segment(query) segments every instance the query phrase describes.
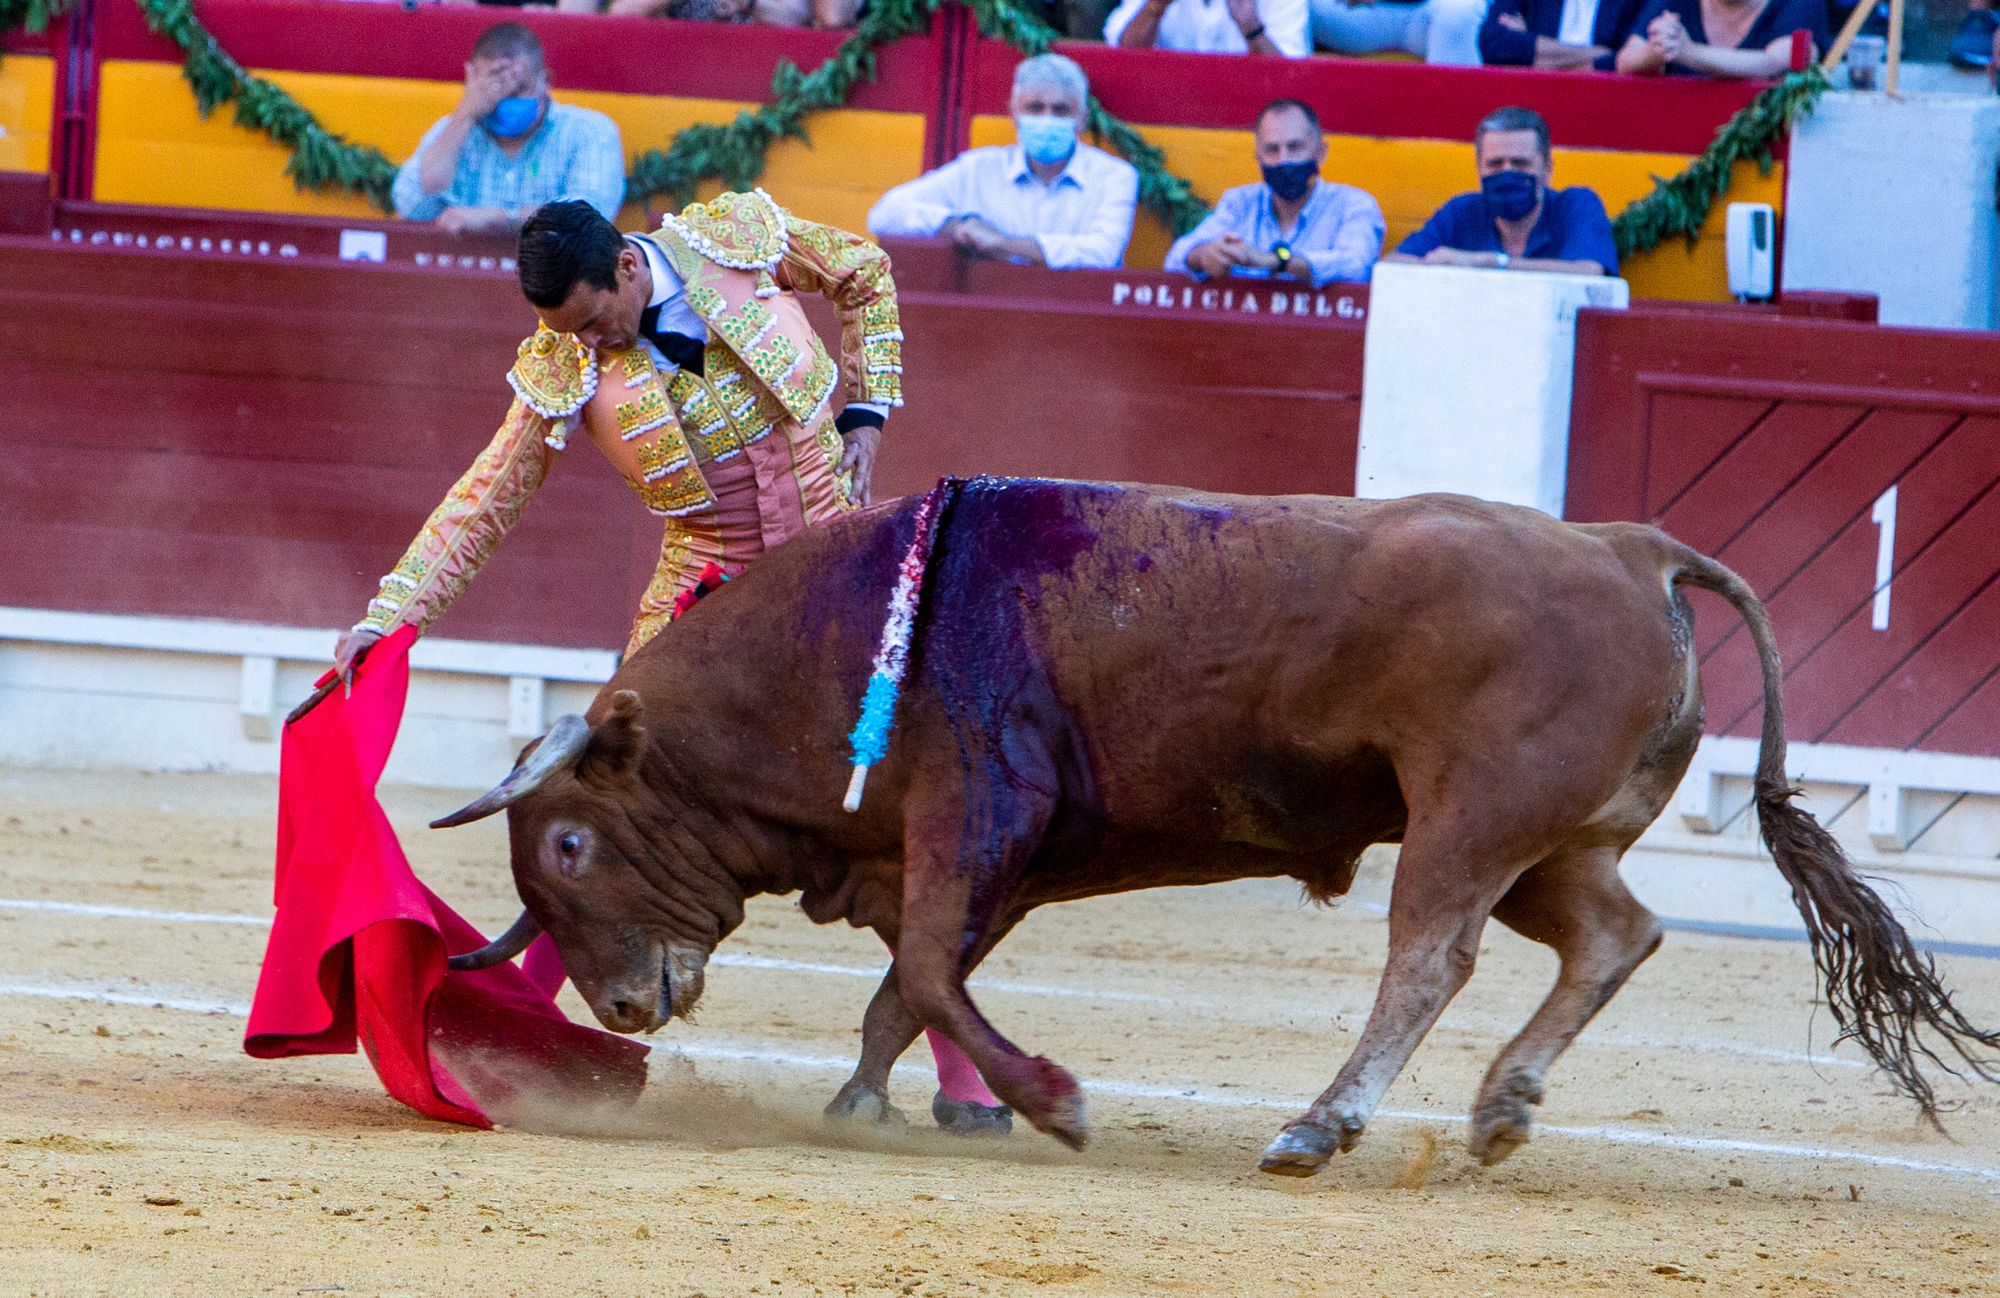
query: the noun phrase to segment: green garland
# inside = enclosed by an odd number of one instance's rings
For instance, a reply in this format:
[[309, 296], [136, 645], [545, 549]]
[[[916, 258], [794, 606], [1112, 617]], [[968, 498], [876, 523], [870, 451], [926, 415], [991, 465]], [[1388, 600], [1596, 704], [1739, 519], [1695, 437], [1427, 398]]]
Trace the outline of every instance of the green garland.
[[1772, 147], [1801, 118], [1809, 114], [1829, 83], [1816, 63], [1768, 88], [1720, 127], [1710, 145], [1677, 176], [1664, 180], [1656, 177], [1653, 192], [1629, 205], [1613, 222], [1614, 236], [1620, 259], [1649, 251], [1673, 236], [1683, 236], [1691, 247], [1715, 202], [1729, 189], [1736, 162], [1751, 159], [1767, 176], [1774, 165]]
[[291, 151], [285, 170], [299, 188], [319, 190], [338, 186], [364, 195], [385, 212], [393, 210], [389, 193], [397, 168], [378, 148], [356, 144], [326, 130], [309, 110], [277, 85], [249, 72], [220, 47], [195, 14], [190, 0], [136, 0], [151, 29], [173, 41], [184, 55], [183, 73], [204, 117], [224, 103], [234, 102], [236, 124], [262, 132]]
[[[782, 137], [810, 140], [804, 122], [810, 114], [842, 105], [857, 84], [876, 75], [875, 52], [884, 45], [920, 31], [942, 0], [875, 0], [853, 33], [828, 60], [808, 75], [788, 60], [779, 62], [772, 78], [772, 102], [744, 111], [728, 124], [699, 124], [679, 131], [666, 150], [650, 150], [636, 158], [628, 181], [627, 200], [638, 201], [666, 193], [679, 205], [691, 200], [700, 182], [717, 177], [731, 189], [747, 189], [761, 176], [769, 147]], [[1167, 170], [1163, 153], [1092, 97], [1088, 127], [1139, 171], [1139, 196], [1179, 235], [1194, 227], [1209, 211], [1184, 180]], [[1005, 42], [1027, 57], [1047, 52], [1057, 33], [1007, 0], [967, 0], [982, 33]]]
[[810, 141], [805, 126], [807, 115], [842, 105], [859, 82], [875, 78], [877, 48], [919, 30], [937, 0], [878, 0], [833, 56], [808, 75], [789, 60], [780, 60], [772, 77], [772, 102], [742, 112], [728, 124], [694, 124], [677, 133], [666, 150], [651, 149], [635, 158], [627, 184], [627, 201], [641, 201], [665, 193], [679, 205], [690, 202], [700, 181], [715, 178], [734, 191], [751, 188], [762, 174], [769, 146], [784, 137]]
[[0, 34], [23, 28], [32, 33], [42, 33], [53, 20], [64, 15], [70, 7], [71, 0], [0, 0]]
[[[921, 29], [943, 0], [876, 0], [855, 31], [828, 60], [808, 74], [786, 59], [773, 72], [771, 102], [743, 112], [727, 124], [699, 124], [680, 130], [665, 150], [649, 150], [634, 161], [627, 197], [639, 201], [663, 193], [684, 204], [706, 179], [741, 190], [757, 183], [771, 145], [784, 137], [808, 141], [807, 117], [844, 104], [856, 85], [876, 75], [876, 50]], [[380, 150], [329, 132], [291, 94], [246, 70], [221, 48], [185, 0], [136, 0], [152, 29], [174, 41], [184, 55], [183, 71], [203, 115], [233, 101], [236, 123], [267, 135], [292, 151], [285, 171], [301, 189], [343, 188], [362, 194], [384, 211], [391, 211], [390, 189], [397, 168]], [[1768, 175], [1774, 146], [1828, 87], [1824, 73], [1815, 64], [1767, 89], [1720, 127], [1708, 148], [1673, 179], [1655, 179], [1654, 192], [1632, 203], [1612, 224], [1621, 258], [1647, 252], [1677, 234], [1693, 242], [1714, 204], [1729, 188], [1735, 163], [1751, 159]], [[1178, 235], [1194, 227], [1209, 210], [1187, 182], [1167, 169], [1163, 152], [1092, 98], [1088, 111], [1088, 128], [1139, 171], [1139, 197]], [[1030, 56], [1046, 52], [1057, 33], [1009, 0], [968, 0], [981, 32]], [[0, 33], [20, 27], [39, 32], [67, 10], [72, 0], [0, 0]]]

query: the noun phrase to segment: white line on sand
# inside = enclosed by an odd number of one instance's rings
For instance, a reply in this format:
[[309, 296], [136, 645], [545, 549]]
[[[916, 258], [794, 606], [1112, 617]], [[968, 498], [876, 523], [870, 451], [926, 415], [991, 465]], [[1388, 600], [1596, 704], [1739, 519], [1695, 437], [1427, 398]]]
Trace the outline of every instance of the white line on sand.
[[245, 915], [150, 909], [116, 905], [67, 902], [44, 899], [0, 898], [0, 911], [37, 912], [99, 918], [117, 918], [172, 923], [237, 925], [242, 926], [269, 927], [271, 921], [267, 918]]
[[[270, 918], [233, 914], [148, 909], [126, 906], [67, 902], [44, 899], [0, 898], [0, 911], [59, 914], [95, 918], [111, 918], [182, 924], [213, 924], [269, 928]], [[1140, 993], [1070, 987], [976, 977], [968, 984], [975, 989], [1032, 996], [1168, 1005], [1185, 1004], [1174, 998]], [[716, 965], [880, 980], [887, 971], [887, 964], [871, 967], [800, 961], [739, 953], [716, 953], [709, 962]]]
[[[1583, 1140], [1713, 1154], [1740, 1153], [1819, 1162], [1832, 1162], [1969, 1178], [2000, 1185], [2000, 1168], [1938, 1162], [1830, 1148], [1731, 1138], [1681, 1136], [1621, 1127], [1540, 1125], [1538, 1132]], [[213, 999], [197, 999], [185, 994], [158, 994], [144, 988], [95, 987], [83, 984], [0, 983], [0, 995], [124, 1006], [152, 1007], [245, 1018], [249, 1007]], [[769, 1042], [725, 1038], [660, 1044], [653, 1047], [691, 1060], [746, 1063], [839, 1073], [851, 1072], [853, 1060], [838, 1056], [800, 1053]], [[1085, 1082], [1085, 1092], [1128, 1099], [1231, 1108], [1291, 1112], [1301, 1107], [1301, 1099], [1101, 1079]], [[1378, 1112], [1377, 1119], [1461, 1125], [1468, 1120], [1460, 1115], [1390, 1109]], [[930, 1073], [914, 1065], [902, 1065], [896, 1071], [928, 1082]]]
[[[1864, 1061], [1808, 1053], [1686, 1039], [1586, 1036], [1576, 1044], [1587, 1049], [1648, 1049], [1728, 1055], [1798, 1065], [1866, 1070], [1874, 1066]], [[165, 910], [23, 898], [0, 898], [0, 911], [33, 912], [169, 923], [269, 927], [269, 918], [246, 915]], [[1192, 1007], [1192, 1000], [1133, 992], [1061, 986], [975, 976], [967, 985], [976, 991], [1036, 997]], [[888, 966], [857, 966], [803, 961], [733, 952], [717, 952], [710, 960], [716, 966], [880, 980]]]
[[36, 984], [0, 982], [0, 997], [19, 997], [63, 1001], [78, 1001], [98, 1004], [155, 1008], [205, 1014], [216, 1014], [247, 1018], [250, 1008], [246, 1005], [213, 999], [169, 993], [136, 986], [130, 989], [71, 983]]

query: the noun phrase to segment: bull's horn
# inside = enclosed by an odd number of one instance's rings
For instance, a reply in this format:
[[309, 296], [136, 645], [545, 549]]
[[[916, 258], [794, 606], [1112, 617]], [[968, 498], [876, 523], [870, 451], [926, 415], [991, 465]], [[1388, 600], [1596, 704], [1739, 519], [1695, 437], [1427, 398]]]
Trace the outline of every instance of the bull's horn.
[[572, 766], [582, 755], [590, 739], [590, 726], [580, 715], [568, 714], [561, 717], [528, 757], [495, 788], [459, 810], [430, 824], [433, 829], [454, 827], [484, 818], [506, 808], [535, 789], [553, 775]]
[[447, 967], [454, 972], [466, 972], [482, 970], [513, 959], [526, 949], [541, 932], [540, 926], [530, 913], [525, 910], [505, 932], [488, 944], [471, 952], [447, 959]]

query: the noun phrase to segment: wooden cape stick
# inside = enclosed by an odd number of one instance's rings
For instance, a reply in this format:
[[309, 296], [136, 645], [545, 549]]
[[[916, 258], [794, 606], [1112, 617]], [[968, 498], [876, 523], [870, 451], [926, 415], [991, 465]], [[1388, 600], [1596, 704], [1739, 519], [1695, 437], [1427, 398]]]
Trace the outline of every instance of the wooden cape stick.
[[341, 678], [336, 674], [334, 677], [321, 684], [287, 715], [285, 722], [287, 726], [298, 721], [326, 699], [341, 682]]
[[[1821, 62], [1822, 71], [1830, 72], [1845, 57], [1853, 41], [1874, 5], [1874, 0], [1861, 0], [1852, 11]], [[1899, 5], [1901, 0], [1892, 0], [1892, 6]], [[1894, 29], [1894, 20], [1892, 16], [1892, 32]]]
[[1884, 88], [1888, 96], [1895, 97], [1899, 95], [1899, 75], [1902, 52], [1905, 0], [1890, 0], [1890, 10]]

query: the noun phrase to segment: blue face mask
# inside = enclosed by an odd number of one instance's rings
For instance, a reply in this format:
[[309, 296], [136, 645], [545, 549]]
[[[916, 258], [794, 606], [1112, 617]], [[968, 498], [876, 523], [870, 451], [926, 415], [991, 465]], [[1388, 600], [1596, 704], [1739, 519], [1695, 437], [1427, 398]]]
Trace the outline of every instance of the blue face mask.
[[501, 139], [510, 140], [526, 135], [534, 126], [541, 112], [540, 99], [534, 96], [518, 96], [501, 99], [491, 112], [480, 123], [492, 134]]
[[1063, 162], [1074, 152], [1077, 142], [1077, 123], [1074, 118], [1049, 115], [1021, 115], [1016, 117], [1017, 134], [1022, 148], [1031, 161], [1045, 166]]
[[1481, 188], [1486, 203], [1493, 216], [1503, 220], [1519, 220], [1533, 211], [1540, 198], [1540, 182], [1538, 177], [1526, 172], [1509, 170], [1482, 177]]

